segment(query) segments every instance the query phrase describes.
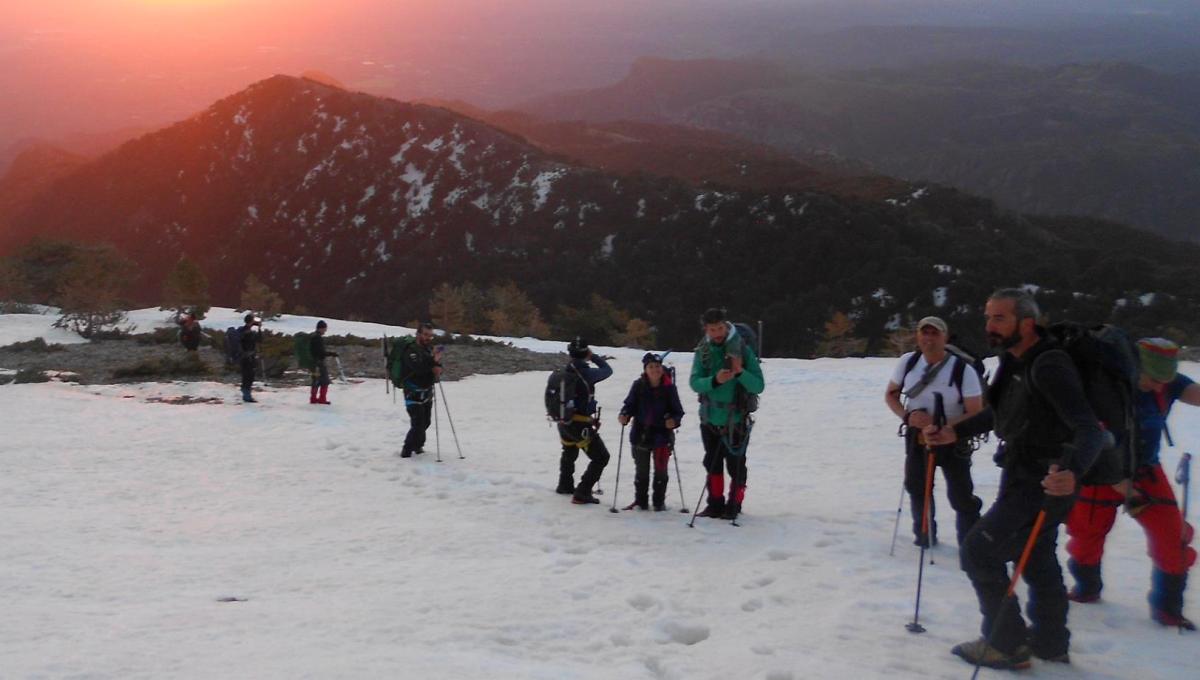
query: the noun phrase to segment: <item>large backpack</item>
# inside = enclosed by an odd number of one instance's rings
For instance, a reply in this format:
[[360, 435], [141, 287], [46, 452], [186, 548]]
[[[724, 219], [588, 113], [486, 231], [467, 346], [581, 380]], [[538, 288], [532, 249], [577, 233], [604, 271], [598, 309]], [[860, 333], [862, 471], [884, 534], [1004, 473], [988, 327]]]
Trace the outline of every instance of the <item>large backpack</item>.
[[225, 340], [225, 354], [227, 363], [232, 364], [236, 364], [240, 363], [242, 356], [242, 350], [241, 341], [243, 329], [240, 327], [231, 327], [226, 329]]
[[314, 369], [316, 365], [311, 346], [312, 336], [306, 332], [298, 332], [293, 337], [294, 351], [298, 367], [304, 369]]
[[551, 372], [546, 385], [544, 396], [544, 403], [547, 416], [553, 420], [561, 422], [569, 422], [574, 415], [581, 413], [581, 409], [586, 409], [587, 404], [577, 404], [576, 400], [580, 392], [581, 383], [589, 395], [588, 400], [590, 401], [591, 388], [575, 368], [570, 363]]
[[404, 389], [404, 380], [408, 377], [403, 374], [403, 365], [402, 356], [412, 344], [416, 342], [415, 336], [403, 336], [392, 340], [386, 355], [387, 359], [386, 364], [388, 375], [395, 388]]
[[[736, 351], [744, 357], [744, 347], [749, 346], [754, 352], [756, 357], [760, 357], [757, 333], [746, 323], [735, 322], [731, 324], [737, 332], [726, 338], [726, 348], [727, 356], [731, 351]], [[759, 405], [759, 395], [751, 393], [739, 384], [735, 389], [736, 408], [741, 412], [747, 414], [757, 412]], [[716, 367], [709, 366], [709, 345], [706, 336], [699, 341], [695, 351], [706, 373]], [[707, 407], [708, 396], [701, 394], [699, 398], [702, 414]]]
[[[969, 365], [977, 374], [984, 398], [986, 400], [986, 389], [987, 382], [986, 367], [983, 359], [964, 349], [949, 343], [944, 347], [946, 351], [956, 358], [951, 373], [949, 384], [958, 389], [960, 404], [964, 403], [963, 390], [963, 377], [966, 369]], [[900, 385], [903, 386], [908, 374], [914, 369], [922, 355], [920, 351], [915, 351], [906, 362]]]
[[1136, 416], [1136, 392], [1140, 369], [1136, 347], [1125, 332], [1111, 324], [1089, 327], [1077, 323], [1061, 322], [1050, 326], [1047, 330], [1052, 341], [1070, 356], [1079, 373], [1088, 401], [1102, 427], [1113, 436], [1113, 444], [1102, 449], [1094, 464], [1081, 479], [1083, 485], [1110, 485], [1132, 477], [1137, 462], [1138, 430]]

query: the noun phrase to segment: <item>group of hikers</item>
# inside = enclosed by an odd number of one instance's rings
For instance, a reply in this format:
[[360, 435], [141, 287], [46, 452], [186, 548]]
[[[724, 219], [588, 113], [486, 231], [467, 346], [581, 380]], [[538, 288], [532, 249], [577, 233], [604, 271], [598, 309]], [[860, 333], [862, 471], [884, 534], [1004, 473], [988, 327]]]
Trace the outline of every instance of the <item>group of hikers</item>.
[[[1102, 357], [1083, 358], [1083, 342], [1102, 349], [1106, 340], [1118, 348], [1122, 343], [1110, 326], [1094, 336], [1039, 326], [1040, 311], [1033, 297], [1022, 289], [1001, 289], [986, 300], [986, 339], [1000, 353], [999, 364], [988, 385], [980, 379], [971, 357], [949, 344], [948, 324], [934, 316], [917, 322], [917, 350], [902, 357], [885, 391], [885, 402], [902, 423], [906, 451], [904, 485], [911, 501], [915, 545], [925, 548], [938, 543], [932, 492], [934, 466], [942, 468], [950, 504], [955, 513], [960, 562], [975, 591], [983, 617], [981, 638], [954, 646], [952, 652], [973, 664], [999, 668], [1027, 668], [1032, 658], [1069, 664], [1068, 602], [1084, 604], [1099, 602], [1102, 585], [1100, 564], [1105, 540], [1121, 507], [1144, 528], [1153, 565], [1149, 597], [1150, 617], [1161, 625], [1190, 631], [1196, 628], [1182, 613], [1188, 568], [1196, 561], [1191, 532], [1159, 461], [1160, 440], [1166, 435], [1166, 419], [1176, 401], [1200, 406], [1200, 387], [1178, 372], [1179, 346], [1163, 338], [1145, 338], [1130, 344], [1128, 419], [1100, 415], [1103, 377], [1090, 370], [1104, 362]], [[1001, 442], [994, 459], [1002, 468], [998, 495], [987, 512], [974, 492], [970, 469], [978, 438], [994, 431]], [[1068, 592], [1056, 552], [1059, 525], [1066, 523], [1068, 567], [1076, 583]], [[1027, 624], [1011, 591], [1018, 575], [1008, 573], [1012, 561], [1028, 586]]]
[[[745, 337], [749, 329], [729, 323], [723, 309], [708, 309], [701, 318], [705, 335], [695, 353], [688, 386], [699, 396], [700, 433], [704, 449], [707, 504], [697, 516], [736, 520], [744, 502], [747, 478], [746, 453], [753, 424], [753, 404], [766, 385], [753, 341]], [[571, 496], [573, 504], [599, 504], [592, 490], [611, 457], [599, 433], [599, 411], [595, 398], [595, 385], [611, 376], [613, 371], [604, 358], [593, 354], [581, 337], [568, 345], [569, 365], [549, 377], [546, 396], [547, 415], [557, 420], [562, 447], [557, 493]], [[629, 425], [629, 440], [635, 465], [634, 501], [628, 509], [665, 511], [669, 474], [668, 464], [674, 448], [675, 434], [685, 416], [673, 374], [664, 369], [662, 356], [651, 352], [642, 356], [643, 371], [627, 392], [618, 418], [623, 430]], [[574, 481], [575, 464], [581, 451], [590, 460], [577, 485]], [[724, 489], [726, 468], [730, 478], [727, 496]]]
[[[1160, 441], [1170, 437], [1165, 421], [1176, 401], [1200, 407], [1200, 386], [1178, 371], [1179, 346], [1161, 337], [1128, 341], [1126, 418], [1105, 410], [1094, 368], [1104, 362], [1080, 359], [1080, 346], [1121, 345], [1121, 339], [1039, 325], [1040, 311], [1032, 295], [1021, 289], [1000, 289], [987, 298], [985, 309], [987, 341], [999, 354], [999, 365], [988, 380], [981, 360], [953, 345], [947, 322], [932, 315], [917, 322], [916, 349], [900, 358], [885, 391], [885, 404], [899, 420], [905, 450], [903, 487], [910, 499], [914, 543], [924, 551], [939, 543], [933, 498], [933, 469], [941, 467], [955, 521], [960, 563], [976, 593], [982, 615], [981, 637], [952, 647], [952, 653], [977, 666], [1012, 669], [1029, 667], [1032, 658], [1069, 664], [1068, 605], [1098, 603], [1102, 591], [1101, 562], [1105, 540], [1121, 507], [1145, 529], [1152, 565], [1150, 617], [1160, 625], [1195, 630], [1182, 611], [1188, 570], [1196, 560], [1191, 530], [1159, 461]], [[737, 521], [747, 497], [747, 455], [758, 398], [766, 386], [752, 329], [729, 321], [723, 309], [712, 308], [700, 317], [704, 335], [695, 349], [688, 385], [697, 396], [706, 475], [703, 511], [697, 501], [695, 516]], [[557, 490], [578, 505], [598, 504], [594, 490], [611, 456], [601, 436], [596, 385], [613, 375], [612, 367], [579, 336], [568, 344], [569, 363], [551, 374], [545, 392], [546, 415], [556, 423], [561, 445]], [[633, 510], [666, 510], [670, 460], [685, 414], [673, 371], [664, 367], [664, 356], [648, 351], [618, 414], [623, 436], [627, 427], [635, 469]], [[402, 391], [411, 423], [400, 454], [406, 458], [422, 453], [442, 364], [432, 324], [421, 323], [415, 336], [385, 347], [391, 381]], [[985, 513], [971, 477], [972, 455], [991, 432], [1000, 440], [993, 459], [1002, 469], [998, 494]], [[329, 380], [323, 336], [327, 327], [323, 320], [308, 340], [313, 361], [310, 403], [327, 404]], [[240, 333], [243, 399], [249, 402], [261, 318], [248, 313]], [[1057, 554], [1058, 526], [1065, 523], [1072, 587], [1068, 592]], [[1029, 585], [1024, 618], [1012, 590], [1019, 576]], [[581, 452], [589, 462], [576, 483], [576, 463]]]

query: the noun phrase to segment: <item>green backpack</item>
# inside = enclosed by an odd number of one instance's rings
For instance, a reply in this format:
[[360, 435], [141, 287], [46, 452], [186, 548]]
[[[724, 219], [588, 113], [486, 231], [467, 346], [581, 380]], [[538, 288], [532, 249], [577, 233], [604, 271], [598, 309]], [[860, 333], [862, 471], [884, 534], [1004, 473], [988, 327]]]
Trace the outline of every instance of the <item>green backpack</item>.
[[315, 361], [312, 354], [311, 347], [311, 337], [309, 333], [304, 332], [300, 332], [293, 335], [294, 351], [298, 367], [311, 370], [315, 367]]

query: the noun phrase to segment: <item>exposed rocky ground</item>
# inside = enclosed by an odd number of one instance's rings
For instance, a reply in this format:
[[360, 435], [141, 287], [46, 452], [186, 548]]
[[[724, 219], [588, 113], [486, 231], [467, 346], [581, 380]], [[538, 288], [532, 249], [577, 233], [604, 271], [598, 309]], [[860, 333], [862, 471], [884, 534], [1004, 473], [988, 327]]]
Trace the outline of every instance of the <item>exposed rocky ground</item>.
[[[187, 352], [175, 343], [153, 343], [149, 335], [115, 340], [102, 340], [73, 345], [55, 345], [18, 349], [19, 345], [0, 347], [0, 383], [12, 380], [14, 371], [36, 379], [37, 372], [66, 373], [62, 378], [86, 384], [182, 380], [238, 383], [241, 375], [236, 368], [226, 367], [222, 351], [202, 345], [195, 360], [188, 360]], [[492, 344], [458, 344], [447, 346], [444, 356], [443, 380], [452, 381], [474, 374], [499, 374], [552, 369], [567, 361], [566, 354], [539, 353], [496, 343]], [[330, 349], [337, 352], [347, 379], [381, 378], [385, 376], [384, 360], [379, 345], [351, 344], [333, 345], [341, 339], [330, 338]], [[303, 384], [309, 380], [307, 370], [296, 369], [294, 357], [285, 353], [282, 360], [265, 360], [269, 384]], [[337, 379], [337, 365], [330, 359], [331, 378]]]

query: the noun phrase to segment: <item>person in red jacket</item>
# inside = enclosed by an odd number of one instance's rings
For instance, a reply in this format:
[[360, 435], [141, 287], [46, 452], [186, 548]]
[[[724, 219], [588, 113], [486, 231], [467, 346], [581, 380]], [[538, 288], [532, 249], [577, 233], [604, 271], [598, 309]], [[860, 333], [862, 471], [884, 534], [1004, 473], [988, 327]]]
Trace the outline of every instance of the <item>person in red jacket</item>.
[[1160, 443], [1165, 433], [1170, 438], [1165, 422], [1175, 401], [1200, 407], [1200, 386], [1178, 371], [1178, 345], [1162, 338], [1146, 338], [1137, 342], [1141, 366], [1137, 404], [1140, 440], [1138, 466], [1132, 481], [1112, 486], [1084, 486], [1067, 522], [1069, 569], [1076, 582], [1068, 597], [1076, 603], [1098, 602], [1102, 588], [1101, 561], [1106, 537], [1114, 525], [1118, 507], [1124, 504], [1128, 512], [1143, 528], [1147, 537], [1148, 551], [1153, 563], [1152, 588], [1148, 597], [1152, 618], [1162, 625], [1195, 630], [1194, 624], [1183, 616], [1183, 596], [1189, 567], [1195, 563], [1197, 554], [1190, 544], [1194, 532], [1181, 513], [1170, 484], [1159, 462]]

